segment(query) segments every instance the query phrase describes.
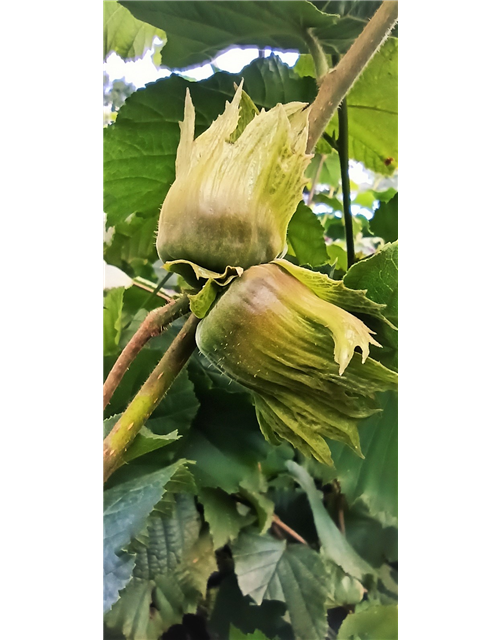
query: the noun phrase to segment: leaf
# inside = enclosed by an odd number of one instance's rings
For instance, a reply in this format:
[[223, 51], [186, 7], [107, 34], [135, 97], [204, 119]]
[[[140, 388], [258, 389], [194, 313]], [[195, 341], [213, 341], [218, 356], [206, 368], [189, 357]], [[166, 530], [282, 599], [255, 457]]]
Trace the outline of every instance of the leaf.
[[335, 268], [346, 273], [347, 269], [347, 253], [345, 249], [339, 245], [334, 243], [327, 245], [327, 251], [329, 258], [329, 264], [335, 264]]
[[170, 466], [114, 486], [104, 491], [104, 610], [107, 611], [118, 598], [118, 593], [130, 580], [134, 563], [134, 556], [130, 553], [124, 551], [135, 536], [139, 535], [145, 524], [147, 517], [162, 497], [169, 482], [180, 468], [185, 464], [185, 460], [179, 460], [174, 464]]
[[[176, 441], [181, 437], [177, 435], [177, 430], [165, 435], [157, 435], [151, 432], [149, 428], [143, 426], [123, 456], [124, 462], [129, 462], [150, 452], [168, 445]], [[118, 414], [104, 421], [104, 437], [106, 437], [121, 416], [123, 414]]]
[[366, 296], [377, 303], [386, 305], [382, 312], [389, 321], [396, 326], [398, 321], [398, 242], [387, 244], [372, 256], [353, 265], [345, 275], [343, 281], [346, 287], [366, 290]]
[[364, 420], [359, 424], [360, 442], [365, 456], [364, 460], [353, 454], [348, 448], [336, 442], [329, 442], [342, 492], [345, 496], [350, 507], [361, 506], [371, 516], [379, 521], [384, 527], [397, 526], [398, 504], [398, 491], [397, 487], [398, 473], [398, 405], [396, 393], [388, 391], [378, 397], [383, 411]]
[[397, 640], [398, 636], [398, 609], [397, 605], [377, 605], [363, 611], [349, 614], [340, 627], [338, 635], [338, 640]]
[[[123, 6], [112, 0], [107, 0], [104, 4], [104, 49], [103, 54], [104, 60], [110, 52], [115, 51], [123, 60], [129, 60], [141, 58], [147, 50], [153, 48], [154, 38], [159, 38], [164, 43], [166, 39], [164, 31], [138, 20]], [[156, 49], [162, 45], [155, 45]]]
[[136, 2], [127, 1], [126, 6], [136, 17], [164, 30], [167, 35], [167, 43], [162, 51], [162, 64], [172, 69], [182, 69], [208, 62], [233, 45], [265, 47], [286, 50], [298, 50], [304, 53], [309, 52], [305, 40], [309, 28], [316, 32], [329, 50], [344, 52], [364, 27], [365, 21], [349, 17], [342, 18], [321, 13], [310, 2], [267, 1], [227, 2], [223, 5], [201, 2]]
[[195, 393], [193, 384], [189, 378], [188, 372], [185, 368], [176, 378], [170, 389], [161, 401], [150, 419], [148, 420], [147, 425], [155, 434], [165, 435], [174, 430], [179, 432], [180, 435], [184, 435], [188, 432], [195, 417], [198, 411], [200, 404]]
[[259, 473], [258, 466], [261, 459], [265, 457], [272, 447], [262, 437], [255, 415], [255, 411], [246, 394], [234, 393], [213, 389], [203, 396], [200, 410], [189, 433], [181, 444], [179, 454], [196, 462], [193, 471], [198, 487], [220, 488], [229, 493], [238, 493], [240, 482], [258, 477]]
[[396, 194], [392, 199], [387, 202], [382, 202], [377, 210], [376, 208], [373, 218], [370, 221], [370, 228], [375, 236], [381, 237], [387, 242], [392, 242], [398, 240], [398, 194]]
[[[318, 172], [320, 170], [319, 175], [316, 180], [316, 185], [327, 185], [336, 190], [339, 185], [340, 179], [340, 165], [338, 153], [334, 150], [327, 154], [317, 152], [306, 170], [305, 174], [311, 181], [315, 179]], [[332, 199], [327, 198], [325, 194], [317, 193], [314, 196], [314, 202], [323, 202], [333, 207]], [[333, 201], [338, 203], [338, 210], [343, 211], [342, 205], [337, 201]]]
[[241, 631], [232, 625], [231, 625], [230, 629], [229, 640], [269, 640], [261, 631], [257, 630], [250, 634], [245, 634]]
[[311, 507], [318, 536], [321, 542], [323, 552], [348, 574], [362, 581], [366, 575], [376, 575], [375, 570], [364, 560], [358, 554], [349, 544], [329, 515], [322, 501], [322, 494], [316, 489], [313, 479], [304, 468], [293, 461], [285, 463], [291, 474], [306, 493]]
[[249, 513], [242, 515], [239, 511], [237, 501], [225, 492], [219, 489], [204, 488], [199, 491], [198, 497], [204, 508], [204, 516], [209, 525], [215, 549], [219, 549], [229, 542], [236, 539], [241, 529], [249, 524], [254, 520], [254, 516]]
[[251, 633], [259, 630], [270, 638], [279, 638], [279, 640], [295, 640], [291, 627], [282, 617], [286, 612], [286, 605], [282, 602], [265, 600], [258, 607], [249, 596], [243, 596], [238, 585], [236, 575], [231, 573], [223, 579], [217, 593], [215, 603], [208, 622], [209, 631], [216, 638], [224, 639], [229, 637], [230, 627], [234, 626], [246, 633]]
[[324, 229], [319, 220], [311, 210], [311, 209], [301, 202], [289, 223], [287, 235], [287, 239], [293, 250], [294, 254], [298, 261], [299, 265], [309, 265], [312, 267], [323, 265], [328, 261], [328, 254], [326, 248], [324, 237]]
[[162, 203], [175, 175], [175, 159], [180, 135], [179, 122], [184, 118], [184, 102], [187, 88], [189, 88], [196, 112], [196, 135], [201, 134], [224, 110], [226, 100], [234, 96], [234, 85], [245, 79], [245, 90], [259, 107], [273, 107], [276, 101], [307, 101], [314, 96], [314, 82], [299, 78], [285, 65], [275, 58], [271, 60], [260, 59], [245, 67], [241, 75], [218, 72], [205, 81], [194, 83], [174, 75], [149, 84], [131, 95], [120, 109], [116, 122], [104, 130], [104, 209], [107, 215], [107, 224], [112, 226], [124, 221], [131, 214], [140, 212], [143, 217], [153, 217], [157, 220]]
[[263, 533], [268, 530], [271, 525], [274, 512], [274, 503], [259, 491], [252, 487], [253, 482], [249, 481], [249, 478], [245, 478], [240, 484], [240, 493], [242, 497], [250, 502], [254, 508], [256, 512], [258, 520], [258, 527], [259, 533]]
[[153, 270], [152, 265], [157, 259], [155, 243], [155, 236], [157, 228], [157, 218], [150, 218], [137, 214], [133, 214], [126, 220], [117, 224], [114, 228], [114, 232], [111, 241], [104, 249], [104, 257], [107, 263], [122, 269], [133, 276], [151, 277]]
[[137, 558], [132, 580], [120, 594], [120, 598], [105, 617], [106, 626], [115, 631], [122, 631], [128, 640], [155, 640], [172, 625], [181, 622], [184, 613], [194, 613], [199, 602], [205, 594], [208, 577], [216, 568], [213, 546], [209, 536], [200, 532], [201, 521], [192, 496], [180, 494], [171, 505], [166, 515], [155, 511], [148, 520], [148, 546], [137, 544]]
[[[348, 117], [349, 158], [360, 161], [369, 169], [383, 175], [392, 175], [398, 166], [398, 39], [390, 37], [373, 57], [347, 95]], [[338, 136], [338, 117], [336, 113], [327, 129], [327, 133], [336, 137]]]
[[296, 640], [324, 640], [327, 628], [326, 615], [326, 572], [321, 558], [318, 553], [303, 545], [290, 544], [267, 535], [261, 536], [254, 532], [246, 531], [241, 533], [236, 543], [232, 544], [232, 549], [238, 583], [243, 595], [250, 595], [258, 605], [265, 599], [282, 601], [286, 603]]
[[120, 340], [121, 330], [121, 321], [122, 315], [124, 287], [118, 287], [108, 291], [105, 296], [104, 301], [104, 321], [103, 335], [104, 355], [114, 355], [118, 350], [118, 345]]

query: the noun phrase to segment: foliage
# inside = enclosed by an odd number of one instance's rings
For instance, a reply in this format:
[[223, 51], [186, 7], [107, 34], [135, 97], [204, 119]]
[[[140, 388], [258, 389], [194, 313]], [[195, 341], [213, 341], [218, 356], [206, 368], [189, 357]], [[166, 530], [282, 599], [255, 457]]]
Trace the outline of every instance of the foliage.
[[[121, 465], [104, 485], [104, 640], [158, 640], [178, 630], [178, 636], [230, 640], [390, 640], [397, 637], [397, 446], [397, 284], [397, 38], [391, 36], [372, 59], [347, 95], [350, 164], [363, 163], [365, 184], [350, 181], [356, 262], [348, 269], [338, 148], [338, 119], [334, 115], [306, 171], [303, 197], [287, 227], [286, 253], [270, 265], [309, 290], [308, 297], [352, 315], [374, 333], [368, 360], [362, 365], [359, 350], [337, 380], [345, 385], [344, 401], [359, 439], [360, 457], [348, 445], [325, 434], [323, 461], [332, 457], [333, 467], [304, 456], [292, 437], [282, 441], [262, 433], [263, 403], [247, 378], [226, 375], [197, 349], [126, 451]], [[137, 58], [156, 45], [156, 63], [181, 72], [235, 46], [291, 50], [302, 54], [293, 69], [273, 55], [256, 59], [236, 74], [216, 71], [209, 79], [193, 82], [179, 73], [125, 94], [115, 120], [104, 129], [104, 209], [111, 238], [104, 246], [104, 260], [128, 273], [134, 284], [104, 292], [104, 371], [107, 375], [149, 312], [185, 290], [201, 323], [212, 317], [218, 301], [230, 298], [244, 278], [236, 268], [220, 277], [198, 265], [166, 275], [155, 248], [160, 207], [176, 177], [176, 160], [187, 87], [195, 108], [195, 139], [221, 115], [243, 79], [244, 101], [266, 111], [291, 102], [311, 103], [318, 92], [309, 48], [311, 33], [333, 62], [346, 52], [381, 2], [105, 2], [104, 57], [113, 49], [125, 59]], [[110, 432], [183, 326], [183, 317], [149, 340], [131, 363], [104, 412], [104, 436]], [[301, 415], [299, 432], [306, 435], [320, 414], [329, 415], [325, 399], [331, 380], [315, 389], [314, 402], [305, 400], [293, 385], [284, 411], [305, 402], [311, 413]], [[298, 376], [311, 365], [323, 334], [299, 325], [276, 357], [284, 359], [298, 338], [307, 334], [310, 348]], [[284, 319], [258, 340], [286, 334]], [[375, 376], [386, 376], [392, 383], [379, 393]], [[255, 346], [255, 335], [247, 334], [245, 347]], [[367, 372], [360, 393], [358, 374]], [[204, 243], [202, 230], [195, 241]], [[185, 211], [186, 225], [193, 212]], [[228, 317], [217, 321], [227, 327]]]

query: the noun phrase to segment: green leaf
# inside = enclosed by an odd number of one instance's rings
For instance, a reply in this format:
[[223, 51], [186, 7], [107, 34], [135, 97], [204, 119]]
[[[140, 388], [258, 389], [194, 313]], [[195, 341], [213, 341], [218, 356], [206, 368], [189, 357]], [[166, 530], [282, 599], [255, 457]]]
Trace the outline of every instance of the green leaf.
[[104, 249], [104, 257], [107, 263], [116, 266], [132, 276], [152, 277], [153, 273], [152, 265], [157, 259], [155, 244], [155, 236], [157, 228], [157, 218], [150, 218], [137, 214], [133, 214], [126, 220], [116, 225], [111, 241]]
[[[340, 165], [338, 153], [334, 151], [327, 154], [317, 152], [306, 170], [306, 177], [313, 180], [320, 169], [320, 172], [315, 184], [323, 185], [325, 184], [337, 190], [340, 180]], [[315, 194], [314, 198], [314, 202], [324, 202], [328, 205], [333, 206], [329, 199], [324, 200], [324, 194]], [[343, 211], [342, 206], [339, 201], [338, 206], [338, 210]]]
[[377, 303], [386, 305], [382, 312], [389, 321], [396, 326], [398, 321], [398, 242], [387, 244], [372, 256], [352, 266], [344, 277], [343, 281], [346, 287], [353, 289], [359, 289], [366, 290], [366, 296]]
[[316, 72], [314, 62], [311, 54], [301, 54], [293, 68], [296, 73], [301, 77], [309, 77], [316, 78]]
[[307, 31], [310, 27], [331, 51], [344, 52], [364, 27], [365, 21], [356, 18], [327, 15], [319, 11], [309, 2], [267, 1], [226, 2], [222, 4], [190, 1], [148, 2], [127, 1], [126, 6], [136, 17], [166, 31], [168, 40], [162, 51], [162, 64], [170, 68], [182, 69], [208, 62], [232, 45], [266, 47], [287, 50], [298, 50], [304, 53], [309, 52], [305, 40]]
[[158, 406], [150, 419], [148, 420], [147, 425], [155, 434], [165, 435], [174, 430], [179, 432], [180, 435], [184, 435], [188, 432], [193, 420], [197, 414], [200, 404], [195, 393], [193, 384], [189, 378], [188, 372], [185, 368], [176, 378], [168, 392]]
[[250, 595], [258, 605], [265, 599], [282, 601], [286, 603], [296, 640], [324, 640], [327, 628], [326, 613], [326, 599], [327, 593], [325, 588], [326, 572], [321, 558], [318, 553], [303, 545], [290, 544], [267, 535], [261, 536], [254, 532], [244, 531], [232, 546], [233, 557], [239, 586], [244, 595]]
[[[181, 437], [177, 435], [177, 430], [165, 435], [157, 435], [151, 432], [151, 430], [145, 426], [143, 426], [123, 456], [124, 462], [129, 462], [150, 452], [168, 445], [176, 441]], [[123, 414], [118, 414], [109, 418], [104, 421], [104, 437], [106, 437], [121, 416]]]
[[270, 499], [251, 486], [256, 482], [251, 482], [249, 478], [245, 478], [240, 485], [240, 493], [242, 497], [250, 502], [254, 508], [256, 512], [258, 520], [258, 527], [259, 533], [263, 533], [268, 530], [271, 525], [274, 512], [274, 503]]
[[398, 405], [396, 393], [388, 391], [378, 397], [383, 411], [372, 416], [359, 423], [360, 442], [365, 458], [361, 459], [355, 455], [345, 446], [333, 441], [329, 442], [342, 492], [345, 496], [350, 507], [362, 506], [370, 516], [377, 519], [384, 527], [397, 526], [398, 502], [398, 490], [397, 486], [398, 472]]
[[377, 605], [363, 611], [349, 614], [340, 627], [338, 635], [338, 640], [397, 640], [398, 636], [398, 609], [397, 605]]
[[230, 573], [223, 581], [217, 592], [215, 603], [208, 622], [208, 629], [213, 636], [222, 640], [229, 637], [231, 625], [248, 634], [258, 630], [270, 638], [279, 638], [279, 640], [295, 640], [293, 632], [290, 626], [282, 617], [286, 612], [286, 605], [282, 602], [265, 600], [258, 607], [249, 596], [243, 596], [239, 587], [234, 573]]
[[200, 410], [191, 430], [181, 444], [179, 455], [197, 462], [192, 471], [199, 487], [220, 488], [229, 493], [235, 493], [239, 491], [240, 482], [244, 480], [258, 479], [260, 462], [272, 448], [262, 437], [256, 418], [254, 409], [247, 394], [229, 393], [214, 388], [204, 396]]
[[198, 497], [204, 508], [204, 516], [209, 525], [215, 549], [219, 549], [229, 542], [236, 539], [241, 529], [251, 523], [256, 518], [250, 513], [243, 515], [238, 509], [238, 505], [237, 501], [225, 492], [219, 489], [204, 488], [199, 491]]
[[103, 334], [104, 356], [113, 355], [117, 353], [121, 332], [121, 325], [123, 302], [124, 287], [117, 287], [107, 292], [104, 299], [104, 323]]
[[[398, 39], [390, 37], [372, 59], [347, 95], [346, 100], [348, 106], [349, 132], [349, 158], [360, 161], [369, 169], [383, 175], [392, 175], [398, 165]], [[327, 129], [328, 134], [338, 137], [338, 115], [335, 115]]]
[[241, 631], [232, 625], [231, 625], [230, 629], [229, 640], [269, 640], [261, 631], [257, 630], [250, 634], [245, 634]]
[[170, 503], [166, 516], [157, 510], [149, 517], [147, 526], [148, 540], [147, 546], [137, 543], [136, 564], [131, 581], [120, 594], [120, 598], [104, 618], [106, 626], [115, 631], [121, 631], [128, 640], [155, 640], [172, 625], [181, 622], [185, 613], [194, 613], [200, 600], [205, 594], [208, 577], [216, 568], [213, 546], [209, 535], [200, 532], [201, 522], [192, 495], [176, 495], [176, 500]]
[[110, 52], [115, 51], [123, 60], [130, 60], [141, 58], [147, 50], [153, 48], [153, 39], [158, 38], [162, 40], [161, 45], [154, 45], [155, 50], [159, 48], [166, 40], [165, 32], [141, 21], [136, 19], [125, 7], [112, 0], [105, 0], [104, 5], [104, 18], [103, 22], [104, 30], [104, 49], [103, 54], [104, 60]]
[[335, 264], [335, 268], [341, 271], [346, 272], [348, 267], [347, 262], [347, 253], [345, 249], [341, 246], [337, 244], [334, 243], [327, 245], [327, 251], [329, 258], [329, 264]]
[[245, 79], [245, 90], [259, 107], [273, 107], [277, 102], [298, 101], [309, 101], [314, 95], [314, 82], [309, 79], [300, 79], [284, 64], [275, 58], [257, 60], [243, 70], [241, 75], [218, 72], [205, 81], [194, 83], [174, 75], [150, 84], [132, 94], [121, 108], [115, 123], [104, 130], [104, 209], [107, 215], [107, 224], [112, 226], [124, 221], [130, 214], [141, 212], [144, 217], [157, 219], [159, 210], [175, 175], [175, 159], [180, 135], [179, 122], [183, 120], [186, 89], [189, 88], [196, 112], [196, 135], [201, 134], [223, 112], [226, 100], [234, 96], [234, 85]]
[[382, 202], [370, 221], [370, 228], [375, 236], [381, 237], [387, 242], [392, 242], [398, 240], [398, 194], [396, 194], [392, 199], [387, 202]]
[[140, 534], [145, 525], [148, 516], [159, 501], [168, 487], [168, 483], [185, 463], [184, 459], [170, 466], [114, 486], [104, 491], [104, 610], [107, 611], [118, 598], [118, 593], [130, 580], [134, 564], [134, 556], [126, 550], [134, 537]]
[[328, 255], [325, 243], [323, 226], [315, 214], [305, 204], [301, 202], [289, 223], [287, 235], [287, 239], [293, 250], [294, 254], [298, 261], [299, 265], [309, 265], [313, 267], [320, 266], [328, 262]]
[[306, 493], [311, 507], [318, 536], [321, 542], [323, 552], [349, 575], [361, 580], [367, 575], [376, 575], [375, 570], [364, 560], [358, 554], [349, 544], [329, 515], [322, 501], [322, 495], [315, 487], [313, 478], [308, 474], [306, 470], [293, 461], [289, 461], [285, 464], [292, 475]]

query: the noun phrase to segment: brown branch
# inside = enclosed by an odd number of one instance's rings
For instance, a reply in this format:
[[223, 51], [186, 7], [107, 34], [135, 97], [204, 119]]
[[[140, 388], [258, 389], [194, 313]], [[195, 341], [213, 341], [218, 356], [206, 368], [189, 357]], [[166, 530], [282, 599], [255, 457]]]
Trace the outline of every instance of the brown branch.
[[105, 409], [116, 389], [133, 360], [148, 341], [153, 337], [159, 335], [172, 321], [188, 312], [189, 306], [189, 298], [185, 295], [180, 298], [162, 307], [152, 310], [147, 316], [137, 331], [119, 356], [108, 375], [103, 388], [103, 394], [104, 407]]
[[274, 514], [272, 519], [274, 524], [275, 524], [291, 536], [304, 545], [308, 546], [308, 544], [304, 538], [303, 538], [296, 532], [287, 525], [275, 514]]
[[191, 314], [183, 327], [156, 367], [103, 442], [104, 482], [122, 463], [124, 454], [140, 430], [161, 400], [196, 348], [195, 333], [199, 319]]
[[307, 153], [311, 152], [343, 99], [371, 58], [386, 39], [397, 20], [398, 12], [398, 3], [394, 0], [385, 0], [335, 68], [323, 77], [318, 94], [311, 106], [309, 117], [309, 133], [307, 147]]

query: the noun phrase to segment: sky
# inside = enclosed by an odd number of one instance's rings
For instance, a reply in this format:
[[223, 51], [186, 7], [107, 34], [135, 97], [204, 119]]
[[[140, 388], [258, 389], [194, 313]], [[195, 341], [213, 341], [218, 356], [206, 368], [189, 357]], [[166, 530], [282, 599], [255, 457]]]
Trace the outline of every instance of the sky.
[[[104, 70], [111, 80], [124, 78], [128, 82], [133, 84], [137, 88], [143, 87], [146, 83], [154, 81], [162, 77], [167, 77], [172, 74], [169, 70], [156, 68], [152, 60], [152, 51], [148, 50], [142, 59], [126, 62], [114, 52], [109, 54], [104, 64]], [[260, 51], [256, 48], [243, 49], [235, 48], [216, 57], [212, 64], [224, 71], [236, 73], [253, 60], [258, 57]], [[211, 63], [187, 70], [182, 74], [199, 81], [209, 77], [214, 73]], [[299, 53], [273, 51], [287, 64], [292, 67], [298, 59]], [[265, 49], [265, 58], [274, 52], [270, 49]]]

